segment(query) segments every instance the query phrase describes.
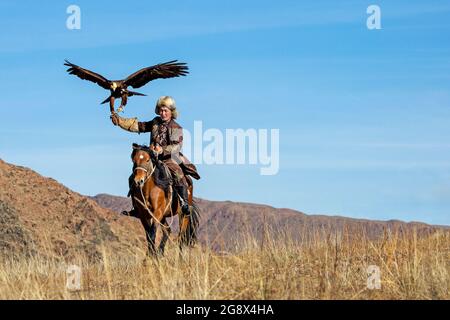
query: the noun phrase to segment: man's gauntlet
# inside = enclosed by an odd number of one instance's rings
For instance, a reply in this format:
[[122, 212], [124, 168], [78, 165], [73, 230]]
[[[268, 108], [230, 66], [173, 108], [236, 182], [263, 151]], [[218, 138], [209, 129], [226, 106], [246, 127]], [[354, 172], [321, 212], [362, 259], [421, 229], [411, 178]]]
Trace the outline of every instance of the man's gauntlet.
[[125, 130], [132, 132], [139, 132], [138, 124], [138, 120], [135, 116], [135, 118], [123, 118], [117, 115], [116, 114], [117, 124], [118, 126]]

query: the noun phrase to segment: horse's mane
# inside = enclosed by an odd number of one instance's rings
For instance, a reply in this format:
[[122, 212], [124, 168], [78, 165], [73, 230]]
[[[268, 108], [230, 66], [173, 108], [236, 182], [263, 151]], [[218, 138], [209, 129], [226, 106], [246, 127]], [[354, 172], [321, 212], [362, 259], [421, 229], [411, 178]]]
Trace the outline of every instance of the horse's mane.
[[141, 150], [147, 152], [151, 157], [150, 148], [148, 146], [144, 145], [140, 145], [136, 143], [133, 143], [132, 146], [133, 151], [131, 155], [132, 159], [135, 153], [135, 152]]
[[134, 157], [136, 151], [144, 151], [148, 153], [153, 164], [155, 168], [153, 175], [154, 180], [156, 185], [163, 189], [167, 193], [172, 181], [170, 176], [167, 172], [165, 166], [162, 162], [155, 159], [148, 146], [144, 145], [140, 145], [136, 143], [132, 144], [133, 151], [130, 158]]

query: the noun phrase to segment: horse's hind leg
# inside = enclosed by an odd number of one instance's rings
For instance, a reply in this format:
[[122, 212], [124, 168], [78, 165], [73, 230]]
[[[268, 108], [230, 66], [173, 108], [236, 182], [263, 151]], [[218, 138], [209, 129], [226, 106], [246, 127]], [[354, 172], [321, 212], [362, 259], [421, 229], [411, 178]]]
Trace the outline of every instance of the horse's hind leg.
[[[189, 223], [189, 218], [187, 215], [183, 214], [181, 210], [179, 208], [178, 212], [179, 222], [179, 232], [178, 237], [179, 249], [182, 250], [184, 245], [186, 245], [187, 241], [187, 231]], [[188, 201], [189, 205], [192, 205], [192, 186], [188, 186]], [[178, 203], [178, 209], [180, 205], [180, 204], [179, 200]]]
[[158, 252], [162, 255], [164, 254], [165, 246], [167, 241], [170, 236], [171, 230], [167, 222], [166, 218], [164, 218], [162, 222], [161, 221], [162, 225], [160, 226], [162, 231], [162, 237], [159, 246]]
[[189, 216], [182, 214], [180, 216], [180, 222], [179, 241], [179, 247], [181, 251], [185, 245], [189, 245], [189, 225], [190, 221], [189, 220]]

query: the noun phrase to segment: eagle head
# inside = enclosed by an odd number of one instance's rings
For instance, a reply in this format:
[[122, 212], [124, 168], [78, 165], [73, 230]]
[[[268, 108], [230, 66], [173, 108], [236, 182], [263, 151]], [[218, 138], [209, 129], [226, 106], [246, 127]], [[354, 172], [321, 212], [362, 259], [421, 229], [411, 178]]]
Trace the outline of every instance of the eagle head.
[[111, 88], [114, 92], [118, 86], [116, 82], [112, 82], [111, 84]]

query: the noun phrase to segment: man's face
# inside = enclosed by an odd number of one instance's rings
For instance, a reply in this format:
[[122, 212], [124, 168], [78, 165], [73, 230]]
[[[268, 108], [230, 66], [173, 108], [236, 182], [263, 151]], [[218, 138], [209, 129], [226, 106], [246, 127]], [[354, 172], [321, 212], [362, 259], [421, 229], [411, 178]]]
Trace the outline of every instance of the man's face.
[[168, 108], [164, 106], [163, 106], [159, 108], [159, 115], [163, 121], [167, 121], [171, 119], [172, 117], [172, 111]]

